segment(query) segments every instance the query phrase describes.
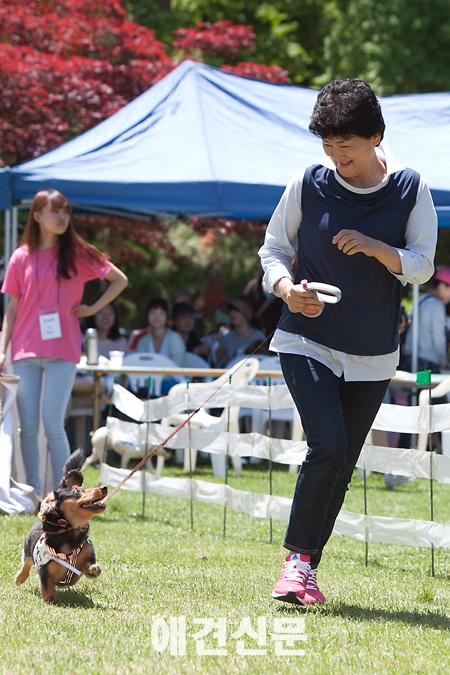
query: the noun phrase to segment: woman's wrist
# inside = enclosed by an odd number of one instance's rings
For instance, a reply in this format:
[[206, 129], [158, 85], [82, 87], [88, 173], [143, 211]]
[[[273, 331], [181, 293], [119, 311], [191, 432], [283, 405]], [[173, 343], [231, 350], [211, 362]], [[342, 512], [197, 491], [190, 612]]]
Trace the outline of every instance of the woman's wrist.
[[282, 277], [274, 286], [274, 290], [279, 294], [282, 299], [286, 302], [285, 295], [290, 289], [294, 285], [290, 277]]

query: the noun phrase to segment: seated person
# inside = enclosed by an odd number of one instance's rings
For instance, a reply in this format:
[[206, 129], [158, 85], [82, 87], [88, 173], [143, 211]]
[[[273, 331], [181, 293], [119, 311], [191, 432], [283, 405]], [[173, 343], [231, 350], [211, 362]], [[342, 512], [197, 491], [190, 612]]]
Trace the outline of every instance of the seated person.
[[173, 305], [172, 312], [173, 326], [176, 332], [181, 336], [185, 343], [187, 352], [191, 352], [206, 358], [208, 357], [210, 350], [209, 344], [202, 342], [195, 330], [195, 310], [193, 306], [185, 302], [178, 302]]
[[[255, 313], [254, 317], [255, 323], [267, 336], [271, 336], [274, 332], [279, 321], [284, 303], [282, 299], [267, 291], [263, 279], [263, 273], [260, 273], [258, 276], [249, 281], [244, 290], [244, 295], [251, 300]], [[273, 355], [273, 352], [268, 353]]]
[[[446, 306], [450, 301], [450, 268], [445, 267], [436, 270], [431, 280], [431, 287], [429, 291], [423, 294], [419, 301], [418, 360], [418, 370], [429, 370], [433, 373], [439, 373], [448, 366], [448, 351], [446, 331]], [[403, 352], [411, 358], [412, 354], [412, 328], [415, 318], [413, 315], [411, 327], [407, 330]]]
[[253, 344], [257, 347], [258, 342], [262, 342], [267, 338], [263, 333], [252, 325], [253, 315], [254, 315], [251, 301], [245, 296], [242, 296], [228, 301], [228, 312], [230, 319], [230, 326], [231, 330], [225, 335], [219, 339], [219, 343], [215, 353], [217, 360], [217, 367], [224, 367], [236, 356], [240, 354], [244, 355], [248, 347]]
[[85, 322], [85, 329], [92, 328], [96, 328], [98, 335], [98, 340], [99, 354], [109, 359], [110, 351], [126, 351], [128, 341], [124, 331], [120, 329], [119, 324], [117, 309], [114, 303], [110, 303], [93, 315], [87, 318]]
[[146, 309], [146, 315], [148, 326], [144, 329], [133, 332], [128, 347], [127, 351], [133, 351], [157, 353], [172, 359], [179, 367], [184, 367], [186, 348], [185, 344], [181, 336], [175, 331], [168, 328], [169, 314], [169, 307], [167, 301], [162, 298], [156, 298], [149, 302]]

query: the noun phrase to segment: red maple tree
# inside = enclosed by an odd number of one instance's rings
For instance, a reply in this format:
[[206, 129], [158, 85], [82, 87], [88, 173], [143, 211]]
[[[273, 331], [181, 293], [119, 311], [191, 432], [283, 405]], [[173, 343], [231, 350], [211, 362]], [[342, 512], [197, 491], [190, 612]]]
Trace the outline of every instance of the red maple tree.
[[164, 45], [155, 39], [154, 32], [128, 20], [124, 10], [116, 0], [102, 3], [97, 0], [74, 0], [20, 3], [15, 0], [2, 0], [0, 7], [0, 149], [4, 157], [10, 164], [39, 155], [98, 123], [115, 112], [167, 74], [176, 65], [166, 52]]

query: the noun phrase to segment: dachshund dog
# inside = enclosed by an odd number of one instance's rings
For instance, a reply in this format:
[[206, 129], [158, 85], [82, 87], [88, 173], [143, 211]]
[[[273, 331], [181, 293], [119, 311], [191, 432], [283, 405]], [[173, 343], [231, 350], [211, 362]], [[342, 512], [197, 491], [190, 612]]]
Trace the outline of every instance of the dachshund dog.
[[81, 470], [84, 459], [83, 451], [79, 449], [71, 455], [64, 466], [63, 477], [57, 490], [49, 493], [42, 501], [38, 515], [39, 520], [26, 535], [24, 545], [22, 566], [15, 576], [15, 585], [20, 585], [27, 580], [31, 568], [34, 563], [39, 576], [41, 597], [47, 603], [54, 603], [56, 599], [56, 587], [65, 587], [74, 585], [82, 573], [90, 578], [97, 578], [101, 573], [101, 568], [96, 561], [95, 550], [88, 536], [90, 521], [93, 516], [104, 512], [106, 505], [100, 502], [107, 494], [107, 486], [82, 489], [83, 477]]

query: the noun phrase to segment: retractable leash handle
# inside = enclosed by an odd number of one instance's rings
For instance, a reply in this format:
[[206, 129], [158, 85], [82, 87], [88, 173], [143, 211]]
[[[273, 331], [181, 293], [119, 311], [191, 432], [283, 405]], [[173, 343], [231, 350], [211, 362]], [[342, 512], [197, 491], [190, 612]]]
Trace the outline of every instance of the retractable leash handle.
[[[329, 284], [317, 282], [309, 282], [304, 278], [300, 283], [305, 290], [317, 292], [316, 293], [317, 298], [326, 304], [337, 304], [341, 299], [342, 295], [342, 291], [337, 287]], [[306, 312], [300, 312], [310, 318], [317, 318], [323, 311], [324, 307], [323, 308], [314, 313]]]

